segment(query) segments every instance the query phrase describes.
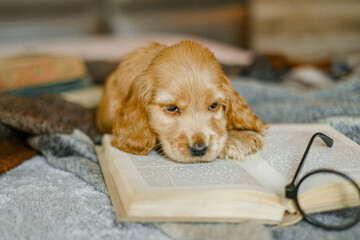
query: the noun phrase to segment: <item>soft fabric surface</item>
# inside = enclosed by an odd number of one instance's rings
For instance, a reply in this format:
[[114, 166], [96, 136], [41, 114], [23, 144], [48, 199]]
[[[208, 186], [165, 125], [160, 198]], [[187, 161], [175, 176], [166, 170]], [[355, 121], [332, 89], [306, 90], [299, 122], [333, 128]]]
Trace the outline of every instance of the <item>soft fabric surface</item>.
[[[49, 134], [56, 134], [60, 133], [67, 134], [71, 134], [75, 129], [79, 129], [87, 134], [95, 142], [99, 142], [101, 137], [95, 126], [94, 119], [94, 111], [66, 101], [59, 97], [54, 95], [44, 95], [33, 98], [23, 98], [0, 92], [0, 174], [14, 167], [37, 153], [26, 144], [26, 140], [29, 136]], [[73, 148], [78, 148], [75, 144]]]
[[303, 92], [299, 92], [282, 89], [274, 85], [270, 86], [253, 81], [233, 81], [234, 86], [237, 90], [244, 98], [259, 118], [268, 123], [327, 123], [359, 144], [360, 144], [360, 78], [354, 78], [340, 83], [328, 88], [316, 91]]
[[66, 101], [61, 98], [54, 95], [42, 95], [35, 98], [26, 98], [16, 97], [10, 94], [0, 93], [0, 125], [4, 125], [29, 134], [34, 134], [67, 133], [71, 133], [76, 128], [80, 129], [95, 141], [99, 140], [100, 135], [95, 126], [94, 119], [94, 111]]
[[1, 140], [0, 149], [0, 174], [2, 174], [16, 166], [20, 164], [31, 157], [32, 157], [38, 154], [35, 150], [32, 149], [26, 144], [25, 139], [15, 135], [15, 136], [8, 137], [2, 141]]
[[236, 223], [232, 224], [220, 223], [177, 223], [167, 223], [157, 224], [157, 226], [174, 238], [184, 240], [217, 240], [221, 239], [232, 240], [244, 239], [249, 240], [269, 240], [273, 239], [270, 231], [262, 225], [256, 222], [249, 221], [249, 222]]
[[108, 195], [100, 192], [90, 185], [68, 172], [59, 170], [48, 165], [44, 157], [35, 157], [16, 168], [8, 172], [0, 178], [0, 239], [8, 240], [35, 239], [128, 239], [141, 239], [166, 240], [171, 239], [155, 226], [150, 224], [143, 225], [131, 223], [121, 224], [116, 222], [114, 212], [109, 199]]
[[[107, 238], [112, 239], [171, 239], [153, 224], [117, 224], [106, 190], [98, 163], [92, 147], [92, 142], [84, 133], [74, 128], [71, 134], [40, 134], [27, 140], [33, 148], [37, 149], [47, 158], [37, 157], [0, 176], [0, 233], [0, 238], [7, 239], [89, 239]], [[360, 114], [360, 79], [355, 78], [330, 88], [313, 92], [303, 93], [293, 92], [273, 86], [269, 86], [251, 81], [234, 81], [234, 86], [242, 94], [256, 114], [267, 123], [286, 122], [324, 122], [328, 123], [360, 144], [360, 126], [359, 122]], [[290, 227], [269, 227], [263, 232], [270, 231], [275, 239], [357, 239], [360, 234], [360, 224], [346, 231], [338, 232], [331, 232], [318, 229], [304, 222]], [[185, 233], [190, 232], [187, 225], [177, 225], [176, 228], [185, 235], [179, 234], [178, 230], [172, 232], [175, 236], [185, 239], [192, 239]], [[165, 231], [172, 231], [161, 225], [157, 225]], [[211, 231], [217, 232], [216, 228], [206, 228]], [[240, 231], [229, 231], [238, 234]], [[258, 234], [260, 230], [253, 233]]]
[[65, 134], [59, 134], [43, 135], [29, 138], [28, 141], [33, 148], [39, 150], [46, 158], [49, 165], [56, 168], [72, 173], [92, 186], [99, 191], [108, 194], [99, 164], [95, 153], [94, 146], [91, 141], [86, 135], [76, 129], [73, 134], [69, 135]]

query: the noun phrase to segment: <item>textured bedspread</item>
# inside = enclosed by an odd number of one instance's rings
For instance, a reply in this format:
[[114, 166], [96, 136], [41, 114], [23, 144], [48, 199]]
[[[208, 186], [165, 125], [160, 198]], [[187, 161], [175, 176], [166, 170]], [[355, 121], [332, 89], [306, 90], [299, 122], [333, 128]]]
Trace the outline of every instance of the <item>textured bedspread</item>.
[[265, 86], [259, 82], [239, 81], [234, 81], [233, 84], [238, 91], [246, 100], [256, 114], [264, 121], [268, 123], [327, 123], [359, 144], [360, 144], [360, 78], [356, 78], [341, 82], [329, 88], [315, 91], [303, 92], [299, 92], [283, 89], [276, 86]]
[[[0, 177], [0, 239], [173, 239], [168, 235], [164, 233], [169, 226], [149, 224], [117, 223], [93, 148], [94, 144], [94, 137], [90, 138], [80, 130], [76, 129], [66, 133], [59, 134], [53, 133], [35, 133], [27, 139], [29, 144], [44, 156], [37, 156], [16, 167]], [[355, 78], [326, 89], [309, 92], [293, 92], [275, 85], [268, 85], [247, 79], [238, 79], [233, 81], [234, 86], [246, 100], [256, 114], [267, 123], [328, 123], [360, 145], [360, 78]], [[254, 224], [250, 226], [242, 225], [232, 225], [232, 229], [226, 232], [228, 239], [237, 239], [242, 236], [247, 239], [264, 239], [273, 237], [275, 239], [357, 239], [360, 234], [360, 223], [348, 231], [338, 232], [328, 232], [313, 227], [304, 222], [288, 227], [265, 227]], [[244, 233], [252, 229], [252, 238]], [[211, 225], [206, 232], [216, 229], [215, 225]], [[183, 226], [177, 225], [179, 231]], [[257, 226], [261, 231], [254, 230]], [[217, 230], [213, 230], [214, 237]]]

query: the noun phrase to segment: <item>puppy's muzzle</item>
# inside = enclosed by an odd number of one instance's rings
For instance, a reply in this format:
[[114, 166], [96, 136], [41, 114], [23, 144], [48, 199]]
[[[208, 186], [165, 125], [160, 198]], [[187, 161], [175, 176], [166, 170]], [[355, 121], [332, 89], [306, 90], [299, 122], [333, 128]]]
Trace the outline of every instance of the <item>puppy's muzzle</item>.
[[190, 152], [192, 156], [200, 157], [205, 155], [207, 151], [207, 146], [206, 146], [203, 144], [196, 144], [189, 146]]

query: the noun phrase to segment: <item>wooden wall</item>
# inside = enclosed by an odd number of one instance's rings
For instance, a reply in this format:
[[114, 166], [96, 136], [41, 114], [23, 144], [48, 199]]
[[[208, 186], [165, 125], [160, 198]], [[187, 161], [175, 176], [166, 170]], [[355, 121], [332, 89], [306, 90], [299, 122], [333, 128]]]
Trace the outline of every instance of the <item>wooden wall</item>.
[[258, 51], [265, 52], [282, 52], [292, 57], [296, 58], [317, 60], [335, 56], [345, 53], [352, 53], [356, 52], [360, 53], [360, 0], [254, 0], [250, 2], [249, 10], [250, 12], [250, 43], [252, 48]]

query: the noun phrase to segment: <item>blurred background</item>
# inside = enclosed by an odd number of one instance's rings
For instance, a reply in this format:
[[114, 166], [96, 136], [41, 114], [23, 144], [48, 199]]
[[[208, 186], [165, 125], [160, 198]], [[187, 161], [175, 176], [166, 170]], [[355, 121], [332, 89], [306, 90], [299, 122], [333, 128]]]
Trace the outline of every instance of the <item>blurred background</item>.
[[[341, 81], [360, 75], [360, 0], [354, 0], [61, 0], [0, 0], [0, 91], [7, 91], [23, 95], [37, 95], [44, 92], [64, 92], [95, 85], [101, 87], [108, 75], [116, 68], [123, 57], [129, 52], [152, 41], [170, 45], [186, 39], [191, 39], [199, 42], [213, 51], [228, 77], [239, 78], [281, 84], [292, 89], [305, 90], [325, 88]], [[101, 96], [101, 89], [96, 92]], [[96, 104], [99, 97], [93, 102]]]
[[145, 33], [184, 33], [216, 40], [239, 47], [253, 50], [263, 53], [282, 53], [289, 57], [310, 60], [321, 60], [335, 55], [360, 52], [360, 1], [356, 0], [212, 0], [61, 0], [0, 0], [0, 44], [14, 43], [28, 41], [56, 39], [101, 35], [132, 36]]

